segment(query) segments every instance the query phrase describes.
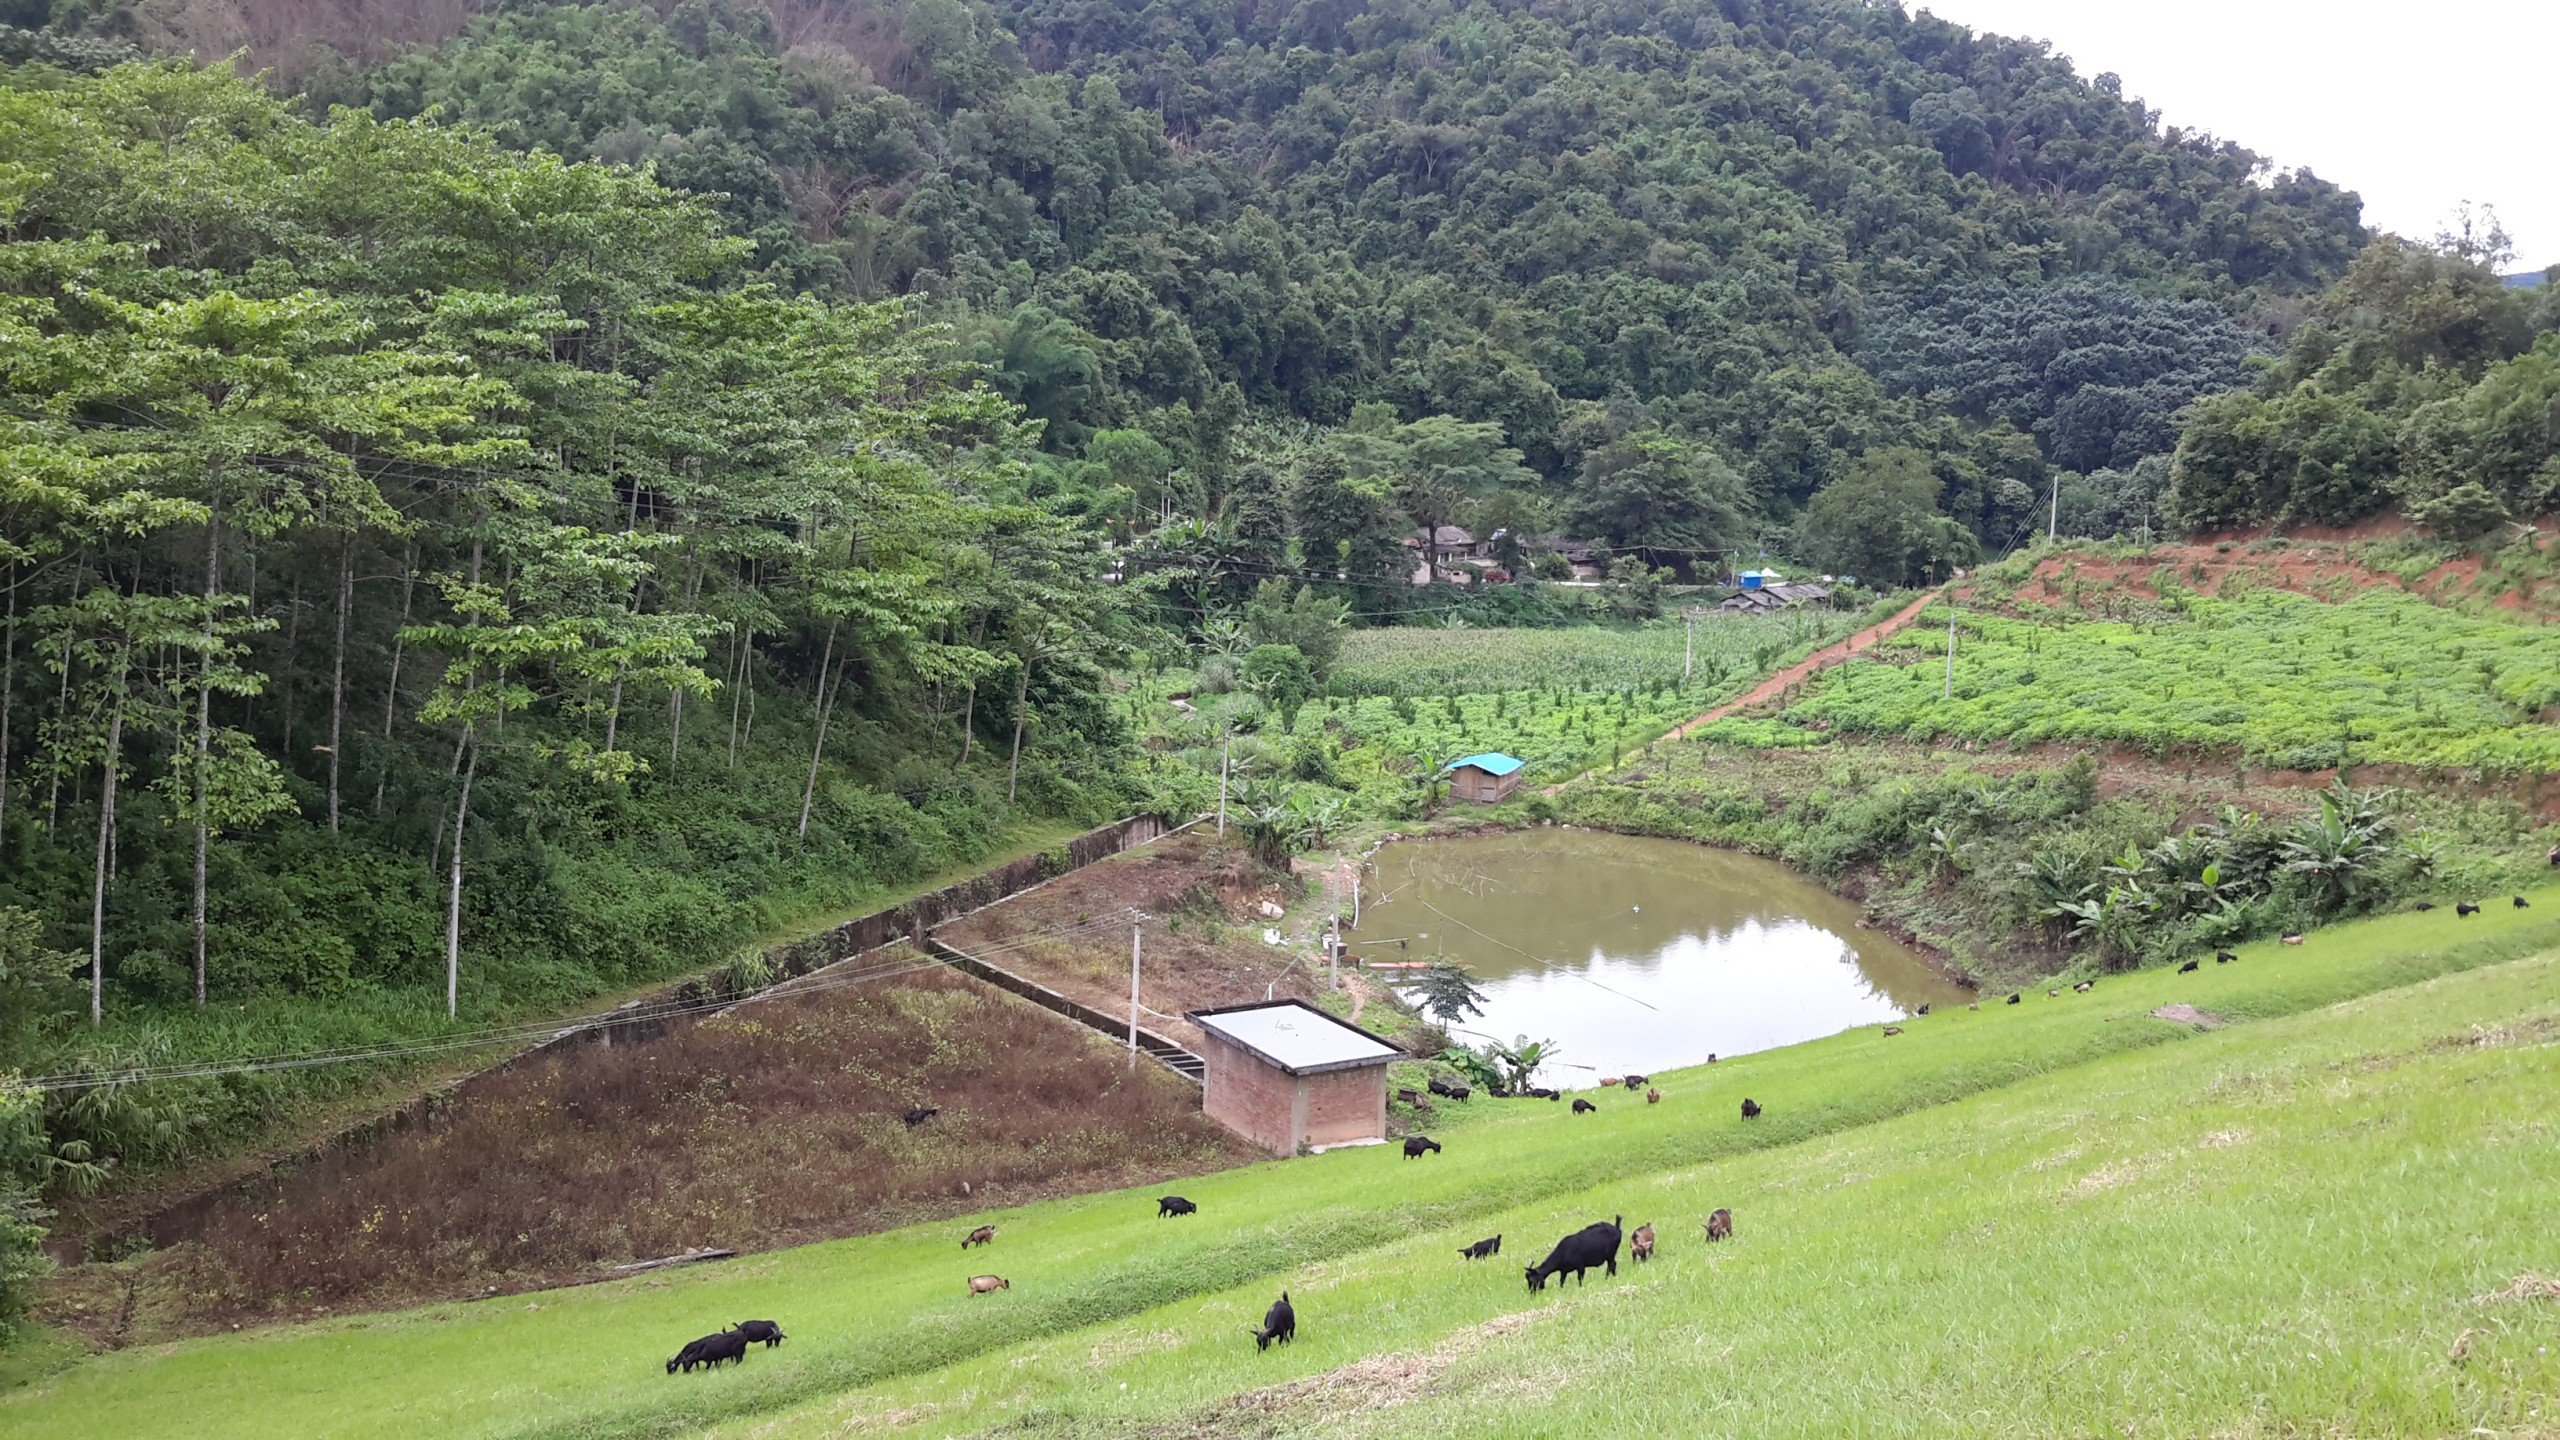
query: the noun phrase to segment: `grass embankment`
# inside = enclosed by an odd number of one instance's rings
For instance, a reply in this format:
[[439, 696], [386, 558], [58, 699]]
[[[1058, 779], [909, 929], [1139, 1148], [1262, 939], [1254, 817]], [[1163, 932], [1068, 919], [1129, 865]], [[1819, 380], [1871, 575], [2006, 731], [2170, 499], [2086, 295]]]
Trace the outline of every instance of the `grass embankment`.
[[[2548, 953], [2185, 1044], [2116, 1057], [1916, 1116], [1713, 1164], [1640, 1175], [1484, 1216], [1473, 1229], [1506, 1234], [1504, 1257], [1478, 1267], [1455, 1258], [1448, 1231], [1044, 1341], [718, 1434], [780, 1438], [862, 1432], [1205, 1436], [2071, 1435], [2560, 1434], [2560, 1256], [2549, 1231], [2549, 1179], [2560, 1164], [2560, 954]], [[1662, 1232], [1660, 1259], [1555, 1295], [1526, 1296], [1517, 1268], [1560, 1234], [1617, 1213]], [[1298, 1309], [1298, 1343], [1259, 1355], [1241, 1333], [1283, 1283]], [[1698, 1219], [1720, 1204], [1737, 1212], [1738, 1239], [1710, 1247]]]
[[[1869, 1029], [1662, 1078], [1662, 1106], [1614, 1105], [1588, 1118], [1539, 1102], [1483, 1103], [1443, 1121], [1449, 1152], [1415, 1164], [1375, 1147], [1167, 1185], [1201, 1203], [1199, 1217], [1159, 1222], [1146, 1194], [1119, 1191], [985, 1215], [1003, 1228], [994, 1248], [962, 1255], [953, 1247], [970, 1218], [636, 1281], [119, 1352], [0, 1398], [0, 1427], [25, 1438], [148, 1433], [183, 1413], [193, 1435], [668, 1434], [801, 1405], [794, 1428], [823, 1426], [838, 1395], [884, 1411], [912, 1395], [940, 1430], [1015, 1418], [1017, 1395], [1046, 1408], [1179, 1407], [1441, 1333], [1443, 1295], [1476, 1320], [1529, 1308], [1517, 1272], [1565, 1220], [1605, 1203], [1638, 1221], [1643, 1200], [1678, 1241], [1706, 1202], [1735, 1204], [1754, 1244], [1783, 1266], [1776, 1215], [1721, 1175], [1735, 1157], [1835, 1137], [1860, 1126], [2196, 1033], [2147, 1015], [2161, 1003], [2193, 1002], [2234, 1021], [2285, 1015], [2560, 946], [2560, 892], [2543, 892], [2534, 911], [2503, 910], [2460, 924], [2444, 913], [2398, 916], [2324, 932], [2303, 948], [2247, 947], [2240, 964], [2181, 977], [2161, 970], [2107, 980], [2094, 993], [1931, 1015], [1890, 1040]], [[717, 1377], [663, 1377], [656, 1368], [684, 1338], [750, 1316], [782, 1319], [793, 1341]], [[1292, 1350], [1257, 1357], [1240, 1330], [1281, 1284], [1311, 1296], [1307, 1336]], [[1459, 1270], [1453, 1247], [1500, 1229], [1510, 1237], [1500, 1264]], [[1328, 1296], [1355, 1271], [1398, 1278], [1375, 1304]], [[973, 1298], [961, 1282], [977, 1270], [1007, 1274], [1012, 1290]], [[2182, 1081], [2144, 1092], [2169, 1114], [2196, 1093]], [[1950, 1355], [1995, 1340], [1960, 1317]], [[1851, 1217], [1880, 1224], [1873, 1195], [1851, 1189]], [[1015, 1360], [1096, 1324], [1048, 1361]], [[1744, 1093], [1771, 1107], [1748, 1126], [1735, 1117]], [[1133, 1368], [1131, 1400], [1116, 1390], [1122, 1364]], [[1921, 1322], [1943, 1342], [1948, 1321]]]
[[[526, 1044], [511, 1030], [509, 1039], [457, 1050], [427, 1050], [424, 1059], [399, 1059], [166, 1085], [199, 1115], [231, 1117], [172, 1150], [132, 1155], [107, 1191], [59, 1200], [60, 1229], [114, 1230], [182, 1198], [254, 1172], [427, 1091], [497, 1063]], [[385, 991], [350, 996], [321, 1039], [307, 1024], [334, 1008], [303, 995], [264, 993], [189, 1020], [185, 1032], [152, 1030], [163, 1040], [155, 1060], [243, 1058], [344, 1046], [428, 1043], [458, 1028], [440, 1014], [441, 996]], [[985, 853], [901, 883], [875, 884], [844, 894], [765, 903], [757, 912], [767, 923], [752, 947], [784, 945], [1062, 844], [1089, 827], [1063, 820], [1027, 818], [991, 836]], [[724, 953], [715, 949], [695, 953], [684, 967], [594, 994], [559, 998], [462, 1022], [523, 1024], [595, 1014], [631, 999], [656, 993], [680, 976], [718, 964]]]
[[[1199, 1090], [1154, 1064], [1131, 1069], [1107, 1040], [1004, 993], [940, 970], [886, 975], [754, 1004], [652, 1040], [564, 1048], [485, 1080], [421, 1125], [312, 1166], [280, 1168], [223, 1200], [190, 1242], [113, 1265], [83, 1265], [45, 1284], [39, 1314], [105, 1345], [130, 1345], [252, 1324], [575, 1283], [619, 1264], [711, 1245], [753, 1251], [888, 1228], [962, 1210], [1235, 1165], [1252, 1153], [1199, 1112]], [[901, 1120], [918, 1103], [940, 1109], [921, 1127]], [[915, 952], [889, 951], [881, 963], [923, 963]]]

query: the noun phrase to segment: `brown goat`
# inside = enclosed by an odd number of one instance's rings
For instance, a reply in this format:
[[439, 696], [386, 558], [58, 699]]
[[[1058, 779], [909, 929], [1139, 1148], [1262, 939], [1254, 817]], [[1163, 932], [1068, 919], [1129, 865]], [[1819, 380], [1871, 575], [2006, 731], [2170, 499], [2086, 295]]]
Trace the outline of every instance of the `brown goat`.
[[1733, 1232], [1733, 1221], [1732, 1212], [1726, 1208], [1717, 1208], [1704, 1223], [1707, 1239], [1711, 1242], [1730, 1238]]
[[991, 1243], [996, 1234], [996, 1227], [992, 1224], [979, 1226], [970, 1231], [961, 1243], [961, 1248], [968, 1248], [974, 1245], [983, 1245]]
[[1647, 1088], [1646, 1100], [1649, 1105], [1661, 1103], [1662, 1095], [1658, 1088]]
[[1651, 1223], [1647, 1222], [1636, 1229], [1631, 1235], [1632, 1257], [1635, 1261], [1646, 1261], [1652, 1258], [1656, 1243], [1656, 1233]]
[[984, 1294], [1000, 1289], [1010, 1289], [1009, 1280], [1001, 1276], [989, 1274], [971, 1277], [968, 1283], [971, 1294]]

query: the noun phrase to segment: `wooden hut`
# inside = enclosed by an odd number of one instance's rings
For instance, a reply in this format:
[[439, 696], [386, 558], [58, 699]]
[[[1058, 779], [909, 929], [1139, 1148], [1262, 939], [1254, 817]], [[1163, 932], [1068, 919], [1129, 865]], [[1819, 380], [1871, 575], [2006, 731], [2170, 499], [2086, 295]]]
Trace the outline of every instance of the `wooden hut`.
[[1526, 762], [1506, 754], [1487, 752], [1460, 758], [1448, 767], [1453, 798], [1476, 803], [1497, 803], [1507, 798], [1518, 788], [1524, 777]]

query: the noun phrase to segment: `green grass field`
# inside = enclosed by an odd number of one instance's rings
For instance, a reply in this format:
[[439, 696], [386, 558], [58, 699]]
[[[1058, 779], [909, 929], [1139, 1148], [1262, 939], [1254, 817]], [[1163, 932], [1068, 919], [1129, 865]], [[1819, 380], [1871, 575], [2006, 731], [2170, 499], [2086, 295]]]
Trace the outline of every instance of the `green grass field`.
[[[1439, 1129], [1448, 1153], [1410, 1164], [1383, 1147], [1251, 1168], [1169, 1186], [1201, 1203], [1199, 1217], [1158, 1222], [1148, 1191], [1080, 1197], [996, 1214], [996, 1245], [961, 1255], [964, 1220], [607, 1285], [274, 1330], [102, 1356], [0, 1398], [0, 1430], [14, 1437], [368, 1435], [824, 1434], [858, 1426], [960, 1434], [999, 1425], [1107, 1433], [1531, 1434], [1818, 1433], [2553, 1433], [2560, 1302], [2471, 1302], [2527, 1273], [2560, 1274], [2549, 1193], [2560, 1159], [2560, 891], [2541, 891], [2534, 910], [2399, 915], [2316, 933], [2303, 947], [2249, 946], [2238, 965], [2107, 978], [2090, 994], [1930, 1015], [1891, 1039], [1869, 1029], [1661, 1078], [1663, 1106], [1612, 1104], [1591, 1118], [1538, 1102], [1483, 1102]], [[1527, 1296], [1518, 1273], [1564, 1230], [1615, 1213], [1661, 1225], [1664, 1259], [1565, 1295]], [[783, 1320], [793, 1341], [715, 1376], [666, 1377], [658, 1367], [683, 1339], [747, 1317]], [[1300, 1342], [1258, 1355], [1243, 1331], [1282, 1285], [1299, 1299]], [[2190, 1002], [2237, 1024], [2209, 1033], [2148, 1015], [2165, 1002]], [[1696, 1222], [1719, 1203], [1741, 1217], [1737, 1243], [1708, 1251]], [[1241, 1391], [1324, 1376], [1245, 1410], [1218, 1409]], [[1455, 1247], [1501, 1230], [1500, 1260], [1463, 1266]], [[1009, 1275], [1011, 1291], [971, 1298], [962, 1282], [981, 1270]], [[1735, 1116], [1744, 1093], [1770, 1108], [1748, 1126]]]
[[1553, 688], [1617, 690], [1624, 687], [1682, 683], [1687, 661], [1699, 672], [1720, 678], [1765, 670], [1782, 652], [1839, 638], [1859, 623], [1855, 612], [1799, 610], [1775, 616], [1709, 615], [1695, 623], [1693, 636], [1676, 617], [1633, 627], [1588, 626], [1542, 629], [1400, 627], [1347, 631], [1332, 675], [1333, 688], [1344, 694], [1418, 697]]

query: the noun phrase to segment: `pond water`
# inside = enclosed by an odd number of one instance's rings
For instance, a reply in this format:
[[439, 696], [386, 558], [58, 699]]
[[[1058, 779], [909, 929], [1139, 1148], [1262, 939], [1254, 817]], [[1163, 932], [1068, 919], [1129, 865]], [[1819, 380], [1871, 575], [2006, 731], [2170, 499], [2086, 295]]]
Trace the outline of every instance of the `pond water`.
[[1593, 1087], [1601, 1076], [1661, 1070], [1783, 1045], [1905, 1015], [1923, 1003], [1966, 1003], [1973, 995], [1939, 975], [1918, 954], [1881, 932], [1857, 928], [1858, 907], [1777, 862], [1681, 842], [1581, 830], [1539, 829], [1498, 835], [1399, 843], [1379, 852], [1349, 949], [1373, 962], [1445, 958], [1466, 968], [1487, 997], [1483, 1013], [1452, 1030], [1464, 1042], [1520, 1036], [1555, 1041], [1557, 1058], [1541, 1068], [1539, 1082], [1557, 1088]]

